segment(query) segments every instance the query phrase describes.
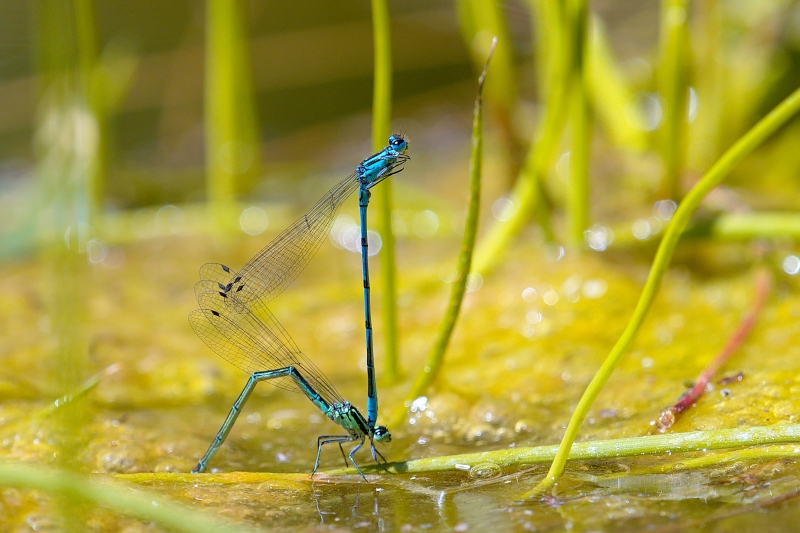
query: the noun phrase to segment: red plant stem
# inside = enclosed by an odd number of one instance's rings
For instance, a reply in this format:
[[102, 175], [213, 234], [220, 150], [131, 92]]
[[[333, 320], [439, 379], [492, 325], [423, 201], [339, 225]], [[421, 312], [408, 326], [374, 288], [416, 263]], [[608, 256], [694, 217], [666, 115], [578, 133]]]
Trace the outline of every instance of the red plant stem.
[[717, 372], [742, 344], [751, 330], [764, 304], [771, 287], [771, 276], [765, 268], [760, 268], [755, 275], [755, 297], [749, 313], [742, 321], [723, 349], [719, 353], [700, 374], [692, 387], [685, 392], [674, 405], [663, 410], [659, 416], [655, 429], [662, 434], [671, 427], [677, 419], [678, 415], [696, 403], [705, 391], [708, 384]]

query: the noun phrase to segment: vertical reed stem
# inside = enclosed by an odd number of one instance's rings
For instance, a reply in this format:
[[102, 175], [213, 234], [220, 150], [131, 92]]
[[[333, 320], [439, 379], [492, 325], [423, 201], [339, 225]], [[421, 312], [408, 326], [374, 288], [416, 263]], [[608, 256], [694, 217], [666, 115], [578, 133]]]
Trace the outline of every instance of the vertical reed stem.
[[571, 79], [572, 93], [571, 107], [572, 133], [572, 146], [569, 163], [569, 177], [566, 209], [569, 229], [568, 239], [574, 247], [581, 247], [584, 239], [584, 231], [589, 227], [589, 169], [592, 132], [592, 122], [586, 89], [588, 85], [588, 76], [586, 71], [587, 27], [587, 6], [585, 0], [573, 0], [568, 3], [567, 15], [571, 32], [571, 41], [573, 49], [573, 66]]
[[[378, 226], [383, 241], [380, 265], [380, 281], [382, 300], [382, 321], [385, 353], [383, 378], [390, 384], [397, 382], [400, 373], [399, 356], [395, 240], [392, 224], [392, 181], [385, 180], [377, 186], [376, 200], [378, 215]], [[374, 82], [372, 139], [373, 151], [377, 152], [384, 148], [391, 130], [392, 70], [391, 47], [388, 5], [386, 0], [372, 0], [374, 47]]]
[[206, 146], [207, 196], [213, 219], [213, 229], [233, 231], [237, 226], [236, 197], [252, 183], [258, 168], [259, 151], [255, 113], [245, 17], [246, 5], [242, 0], [219, 1], [208, 0], [206, 4], [205, 134]]
[[688, 32], [687, 28], [688, 10], [687, 0], [662, 0], [661, 9], [661, 54], [658, 78], [659, 88], [664, 108], [659, 141], [664, 167], [664, 177], [659, 193], [661, 197], [670, 198], [679, 202], [682, 196], [680, 180], [683, 169], [686, 148], [685, 144], [687, 113], [688, 85], [686, 60], [688, 44]]

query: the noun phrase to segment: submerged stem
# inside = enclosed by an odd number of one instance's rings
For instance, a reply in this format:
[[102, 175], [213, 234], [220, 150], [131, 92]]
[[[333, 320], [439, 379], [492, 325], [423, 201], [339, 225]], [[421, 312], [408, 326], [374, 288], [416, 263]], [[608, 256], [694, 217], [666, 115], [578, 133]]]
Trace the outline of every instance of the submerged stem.
[[769, 272], [762, 267], [756, 272], [755, 289], [755, 297], [749, 313], [741, 322], [731, 338], [721, 351], [707, 366], [698, 377], [693, 386], [686, 391], [674, 405], [663, 410], [660, 414], [656, 423], [653, 427], [653, 431], [664, 433], [672, 427], [681, 413], [696, 403], [705, 391], [708, 384], [719, 370], [743, 343], [753, 326], [765, 302], [771, 286], [771, 280]]

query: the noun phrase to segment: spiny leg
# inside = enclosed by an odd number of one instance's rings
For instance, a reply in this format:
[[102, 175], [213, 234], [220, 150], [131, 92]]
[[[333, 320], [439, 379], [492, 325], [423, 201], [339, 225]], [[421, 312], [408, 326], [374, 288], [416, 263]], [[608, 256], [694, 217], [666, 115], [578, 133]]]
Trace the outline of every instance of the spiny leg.
[[[339, 436], [322, 436], [318, 437], [318, 450], [314, 468], [311, 475], [312, 479], [319, 466], [322, 446], [331, 443], [338, 443], [344, 457], [344, 452], [342, 448], [342, 443], [352, 441], [358, 438], [351, 435], [341, 435]], [[348, 463], [346, 459], [345, 460], [346, 467]]]

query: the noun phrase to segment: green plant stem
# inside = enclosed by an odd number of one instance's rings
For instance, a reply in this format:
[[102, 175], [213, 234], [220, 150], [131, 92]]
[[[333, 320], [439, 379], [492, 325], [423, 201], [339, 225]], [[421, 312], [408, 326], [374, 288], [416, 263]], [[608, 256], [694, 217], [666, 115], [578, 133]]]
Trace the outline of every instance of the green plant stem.
[[150, 492], [137, 487], [135, 491], [127, 486], [107, 480], [100, 482], [88, 479], [82, 476], [61, 470], [9, 462], [0, 462], [0, 485], [10, 487], [39, 490], [73, 501], [90, 503], [103, 508], [147, 522], [154, 522], [159, 525], [176, 531], [195, 532], [199, 531], [224, 533], [256, 530], [239, 525], [227, 524], [211, 513], [201, 511], [196, 507], [188, 507], [171, 501], [160, 494]]
[[[682, 235], [682, 240], [701, 239], [708, 239], [716, 242], [729, 241], [744, 241], [756, 238], [800, 238], [800, 213], [778, 212], [749, 212], [745, 213], [719, 213], [712, 218], [692, 221], [688, 224]], [[651, 238], [640, 240], [634, 237], [631, 230], [631, 223], [615, 225], [611, 227], [615, 237], [613, 243], [609, 248], [624, 248], [653, 244]]]
[[563, 24], [564, 16], [564, 10], [563, 3], [559, 0], [528, 0], [527, 4], [531, 12], [532, 32], [535, 39], [534, 50], [535, 56], [534, 60], [536, 69], [537, 83], [541, 101], [546, 104], [552, 95], [552, 91], [559, 88], [552, 83], [554, 79], [561, 78], [568, 67], [565, 63], [568, 53], [564, 46], [565, 37]]
[[659, 87], [664, 107], [664, 116], [660, 132], [660, 141], [661, 153], [664, 164], [664, 177], [659, 196], [679, 201], [681, 197], [680, 181], [685, 157], [685, 144], [687, 113], [688, 83], [687, 63], [686, 59], [688, 44], [688, 32], [687, 28], [688, 8], [686, 0], [661, 0], [661, 53], [658, 77]]
[[761, 237], [785, 237], [800, 238], [800, 214], [796, 213], [764, 212], [753, 212], [751, 213], [723, 213], [709, 221], [700, 221], [695, 224], [690, 225], [684, 233], [685, 237], [705, 237], [715, 240], [743, 240]]
[[105, 185], [107, 158], [108, 116], [107, 107], [101, 103], [103, 95], [99, 94], [104, 88], [95, 83], [96, 71], [98, 64], [98, 51], [95, 6], [93, 0], [74, 0], [78, 59], [80, 75], [80, 88], [84, 104], [90, 112], [97, 130], [94, 150], [87, 171], [87, 182], [89, 206], [89, 219], [95, 222], [102, 209]]
[[[392, 181], [385, 180], [377, 186], [377, 199], [378, 225], [382, 240], [380, 268], [380, 280], [382, 300], [382, 320], [385, 352], [383, 378], [387, 383], [392, 384], [398, 380], [400, 375], [398, 329], [395, 239], [392, 224]], [[385, 146], [391, 127], [392, 73], [391, 45], [388, 4], [386, 0], [372, 0], [374, 51], [374, 79], [372, 139], [373, 150], [377, 152]]]
[[550, 207], [544, 187], [544, 179], [556, 156], [559, 141], [565, 125], [570, 96], [569, 83], [571, 56], [568, 48], [563, 45], [565, 40], [564, 17], [559, 3], [548, 0], [531, 0], [530, 5], [538, 14], [537, 35], [541, 35], [540, 47], [546, 46], [546, 52], [539, 54], [540, 61], [547, 59], [547, 68], [541, 68], [548, 73], [545, 92], [546, 106], [525, 161], [509, 198], [514, 208], [506, 219], [493, 221], [476, 249], [473, 272], [485, 277], [494, 269], [512, 241], [525, 226], [532, 214], [536, 214], [546, 238], [552, 241], [553, 235], [550, 226]]
[[77, 389], [66, 394], [55, 400], [49, 405], [33, 415], [36, 417], [43, 417], [51, 415], [60, 409], [62, 409], [85, 397], [95, 388], [99, 385], [103, 378], [108, 376], [114, 373], [118, 370], [120, 365], [116, 363], [93, 375], [83, 383]]
[[540, 134], [529, 152], [513, 190], [509, 196], [513, 209], [507, 219], [494, 221], [488, 228], [475, 253], [474, 272], [485, 278], [495, 268], [513, 240], [525, 226], [532, 214], [537, 214], [547, 239], [552, 241], [552, 232], [549, 226], [549, 215], [550, 211], [543, 184], [544, 178], [555, 157], [558, 143], [566, 121], [565, 117], [568, 99], [565, 94], [557, 93], [548, 105], [541, 126]]
[[[87, 106], [89, 69], [94, 62], [92, 52], [83, 48], [89, 37], [91, 23], [82, 3], [47, 0], [37, 3], [37, 29], [41, 94], [38, 125], [34, 137], [37, 143], [37, 170], [41, 200], [38, 213], [42, 242], [42, 257], [47, 273], [44, 289], [47, 315], [51, 318], [52, 345], [46, 349], [47, 357], [40, 370], [49, 378], [51, 389], [65, 393], [79, 387], [89, 369], [86, 292], [85, 288], [89, 281], [86, 247], [91, 235], [93, 207], [91, 178], [97, 152], [97, 136], [93, 128], [95, 118]], [[80, 430], [86, 425], [89, 415], [84, 404], [77, 404], [74, 409], [57, 411], [53, 417], [52, 442], [58, 449], [54, 459], [63, 467], [80, 468], [81, 463], [75, 460], [85, 448], [85, 433]], [[61, 518], [66, 529], [80, 518], [62, 509]]]
[[596, 15], [590, 12], [589, 29], [585, 67], [587, 74], [586, 90], [593, 110], [607, 131], [610, 139], [614, 144], [626, 150], [641, 151], [647, 147], [648, 139], [643, 126], [645, 122], [641, 109], [634, 105], [633, 91], [618, 67], [602, 22]]
[[649, 466], [638, 465], [629, 472], [604, 476], [600, 479], [611, 479], [628, 475], [639, 475], [672, 473], [709, 468], [718, 468], [722, 465], [739, 462], [749, 465], [758, 461], [800, 457], [800, 448], [796, 445], [769, 445], [712, 454], [704, 454], [700, 456], [689, 458], [681, 458], [677, 461]]
[[585, 63], [587, 31], [587, 6], [585, 0], [572, 0], [568, 5], [568, 17], [571, 33], [571, 40], [573, 48], [572, 94], [571, 107], [571, 128], [572, 140], [569, 164], [569, 178], [566, 209], [569, 229], [568, 236], [570, 243], [577, 248], [582, 247], [584, 240], [584, 231], [589, 227], [589, 175], [590, 151], [592, 136], [592, 121], [587, 94], [588, 76]]
[[[569, 453], [569, 460], [600, 460], [649, 455], [658, 455], [717, 450], [774, 444], [800, 442], [800, 424], [780, 424], [772, 426], [698, 431], [576, 443]], [[556, 445], [535, 447], [503, 449], [492, 451], [428, 458], [387, 464], [388, 471], [395, 473], [414, 473], [464, 470], [463, 465], [475, 465], [488, 462], [501, 466], [521, 466], [546, 463], [553, 460], [559, 449]], [[327, 471], [328, 474], [356, 473], [353, 468]], [[362, 469], [377, 473], [382, 470], [376, 465], [370, 465]], [[750, 456], [755, 459], [761, 457], [755, 448]], [[699, 462], [697, 467], [708, 466], [712, 462]], [[796, 447], [793, 456], [800, 456], [800, 451]]]
[[497, 38], [499, 46], [494, 55], [492, 71], [494, 75], [486, 81], [485, 96], [490, 105], [489, 109], [498, 127], [506, 157], [509, 183], [511, 179], [518, 175], [524, 154], [524, 150], [516, 133], [514, 114], [517, 109], [519, 94], [516, 61], [514, 55], [513, 40], [509, 32], [502, 5], [494, 0], [458, 0], [456, 4], [460, 30], [466, 46], [473, 60], [476, 70], [482, 67], [493, 37]]
[[455, 279], [452, 283], [450, 297], [445, 315], [440, 325], [436, 341], [431, 350], [424, 368], [417, 376], [404, 402], [393, 414], [390, 420], [390, 426], [400, 425], [411, 402], [424, 393], [435, 379], [440, 369], [458, 317], [463, 300], [471, 267], [472, 257], [478, 224], [483, 153], [483, 112], [482, 91], [491, 58], [497, 42], [496, 37], [493, 42], [482, 73], [479, 78], [477, 95], [474, 110], [470, 167], [470, 180], [468, 206], [462, 243]]
[[727, 176], [734, 166], [772, 134], [800, 111], [800, 89], [797, 89], [766, 116], [754, 126], [729, 149], [722, 156], [689, 192], [679, 206], [669, 224], [657, 251], [651, 270], [633, 314], [626, 328], [583, 394], [570, 420], [554, 461], [547, 475], [529, 495], [535, 495], [553, 486], [562, 473], [579, 429], [591, 406], [622, 357], [635, 338], [659, 290], [661, 281], [669, 264], [680, 236], [702, 199]]
[[[733, 76], [729, 69], [736, 69], [741, 63], [720, 58], [736, 56], [737, 52], [730, 49], [729, 35], [724, 21], [727, 5], [721, 0], [711, 0], [693, 4], [691, 8], [693, 18], [691, 32], [688, 39], [691, 44], [693, 53], [692, 70], [703, 75], [695, 76], [691, 84], [696, 91], [702, 107], [693, 121], [688, 133], [687, 147], [693, 168], [704, 168], [710, 165], [723, 146], [731, 142], [732, 135], [741, 130], [739, 119], [743, 111], [749, 117], [753, 110], [750, 93], [745, 96], [749, 102], [739, 110], [743, 96], [737, 84], [729, 85]], [[763, 78], [756, 83], [768, 86], [772, 85]], [[757, 97], [758, 105], [764, 101]], [[735, 94], [735, 102], [730, 98]], [[747, 47], [740, 44], [742, 50]], [[702, 143], [694, 141], [702, 139]]]
[[237, 194], [251, 185], [257, 171], [259, 150], [253, 98], [253, 88], [246, 34], [246, 4], [241, 0], [220, 1], [206, 0], [205, 126], [206, 146], [207, 196], [215, 228], [220, 231], [234, 231], [238, 229], [233, 222], [239, 220], [235, 213], [235, 202]]

